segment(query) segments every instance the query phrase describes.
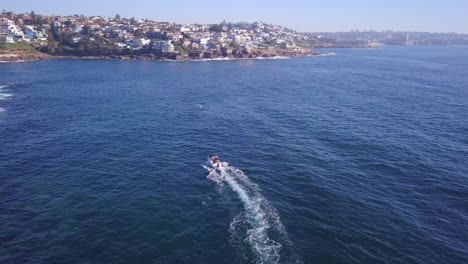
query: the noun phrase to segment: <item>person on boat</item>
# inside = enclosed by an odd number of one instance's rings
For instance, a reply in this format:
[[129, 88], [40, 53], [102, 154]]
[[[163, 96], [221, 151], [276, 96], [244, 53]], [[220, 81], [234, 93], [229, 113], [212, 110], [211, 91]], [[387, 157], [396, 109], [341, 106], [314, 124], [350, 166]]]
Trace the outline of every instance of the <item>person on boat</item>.
[[214, 154], [210, 154], [209, 157], [211, 162], [213, 166], [218, 167], [220, 166], [220, 162], [218, 156]]

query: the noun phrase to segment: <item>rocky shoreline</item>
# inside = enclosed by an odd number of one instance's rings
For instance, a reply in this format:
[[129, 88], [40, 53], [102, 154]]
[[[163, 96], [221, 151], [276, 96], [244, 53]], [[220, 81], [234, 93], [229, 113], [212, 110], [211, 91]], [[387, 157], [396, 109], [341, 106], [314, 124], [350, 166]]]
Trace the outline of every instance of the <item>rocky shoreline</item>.
[[115, 60], [136, 60], [159, 61], [187, 61], [210, 60], [223, 60], [246, 59], [260, 59], [294, 57], [316, 56], [321, 54], [317, 52], [309, 50], [283, 50], [278, 49], [274, 50], [253, 50], [249, 51], [245, 50], [241, 51], [232, 51], [228, 53], [220, 53], [205, 51], [199, 51], [181, 55], [177, 53], [153, 54], [123, 55], [88, 56], [81, 56], [65, 55], [56, 56], [34, 51], [12, 50], [0, 50], [0, 62], [11, 62], [32, 61], [48, 59], [64, 59]]
[[0, 49], [0, 62], [14, 62], [29, 61], [33, 61], [47, 59], [53, 58], [50, 55], [36, 51], [24, 50], [16, 50], [4, 49]]

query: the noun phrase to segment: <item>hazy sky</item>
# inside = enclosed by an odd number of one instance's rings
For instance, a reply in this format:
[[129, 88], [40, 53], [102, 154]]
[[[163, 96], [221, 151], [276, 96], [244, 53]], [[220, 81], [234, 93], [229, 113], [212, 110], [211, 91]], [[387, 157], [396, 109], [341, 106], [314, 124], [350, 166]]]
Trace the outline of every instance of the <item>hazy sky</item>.
[[468, 0], [318, 0], [272, 0], [268, 1], [240, 0], [232, 0], [228, 1], [216, 0], [211, 1], [205, 0], [188, 1], [176, 0], [155, 1], [121, 0], [108, 1], [102, 0], [77, 0], [73, 1], [55, 0], [0, 0], [0, 9], [18, 12], [28, 12], [32, 10], [39, 14], [53, 14], [62, 15], [73, 14], [113, 16], [119, 14], [125, 17], [146, 18], [162, 21], [181, 23], [217, 23], [223, 20], [230, 21], [244, 21], [249, 22], [260, 21], [288, 26], [299, 31], [346, 31], [354, 29], [365, 30], [371, 29], [378, 30], [400, 30], [442, 32], [453, 32], [468, 33]]

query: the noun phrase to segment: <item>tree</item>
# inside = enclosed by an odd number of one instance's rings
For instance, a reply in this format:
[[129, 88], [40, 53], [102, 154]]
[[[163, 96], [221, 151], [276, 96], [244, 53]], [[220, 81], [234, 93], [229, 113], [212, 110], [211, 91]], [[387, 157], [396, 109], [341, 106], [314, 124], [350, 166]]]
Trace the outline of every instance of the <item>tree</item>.
[[134, 31], [134, 35], [136, 38], [140, 38], [144, 37], [144, 33], [143, 32], [141, 29], [138, 29]]
[[62, 37], [59, 30], [57, 28], [54, 23], [51, 23], [50, 26], [51, 34], [49, 34], [49, 38], [53, 38], [48, 42], [55, 41], [53, 40], [61, 42], [62, 41]]
[[32, 10], [31, 9], [30, 16], [33, 18], [35, 18], [36, 15], [34, 11]]
[[115, 17], [116, 20], [120, 20], [121, 18], [119, 14], [116, 14]]
[[86, 25], [86, 26], [83, 27], [81, 31], [82, 35], [83, 35], [87, 36], [91, 34], [91, 29], [90, 27]]
[[48, 43], [47, 47], [45, 47], [46, 52], [50, 54], [54, 54], [56, 51], [58, 47], [59, 46], [57, 41], [54, 41], [54, 38], [51, 36], [50, 35], [48, 39]]
[[215, 24], [209, 27], [209, 31], [217, 32], [221, 32], [223, 29], [223, 27], [221, 25]]

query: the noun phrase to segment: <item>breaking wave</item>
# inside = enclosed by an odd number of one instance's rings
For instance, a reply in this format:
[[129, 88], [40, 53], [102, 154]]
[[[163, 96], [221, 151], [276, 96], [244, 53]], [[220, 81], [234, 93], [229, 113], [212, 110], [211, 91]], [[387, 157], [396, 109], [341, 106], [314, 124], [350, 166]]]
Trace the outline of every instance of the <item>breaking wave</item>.
[[[6, 93], [4, 89], [9, 87], [11, 85], [0, 85], [0, 101], [3, 100], [7, 99], [13, 96], [12, 94], [8, 93]], [[2, 107], [0, 107], [0, 113], [6, 112], [6, 109]]]
[[291, 57], [285, 56], [274, 56], [270, 57], [257, 57], [253, 59], [265, 60], [269, 60], [282, 59], [291, 59]]
[[9, 87], [9, 85], [0, 85], [0, 100], [4, 100], [9, 98], [13, 96], [12, 94], [8, 93], [6, 93], [4, 89]]
[[242, 244], [247, 243], [255, 257], [257, 263], [279, 263], [281, 257], [281, 262], [296, 263], [301, 263], [293, 254], [287, 254], [284, 250], [284, 246], [281, 242], [287, 244], [291, 244], [288, 238], [284, 227], [280, 220], [278, 213], [260, 193], [258, 185], [254, 183], [240, 170], [223, 162], [223, 166], [215, 170], [211, 171], [207, 178], [215, 182], [220, 186], [224, 187], [226, 183], [238, 196], [243, 205], [244, 209], [241, 213], [235, 216], [230, 225], [229, 231], [231, 235], [230, 240], [231, 244], [237, 248], [242, 248]]
[[186, 60], [189, 61], [193, 62], [208, 61], [227, 61], [246, 60], [268, 60], [287, 59], [291, 59], [291, 57], [283, 56], [273, 56], [271, 57], [263, 57], [245, 58], [228, 57], [210, 58], [196, 59]]
[[318, 55], [316, 56], [336, 56], [336, 53], [334, 52], [324, 52], [326, 53], [321, 53]]
[[321, 57], [334, 56], [338, 55], [334, 52], [319, 52], [319, 53], [311, 55], [308, 56], [310, 57]]

